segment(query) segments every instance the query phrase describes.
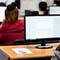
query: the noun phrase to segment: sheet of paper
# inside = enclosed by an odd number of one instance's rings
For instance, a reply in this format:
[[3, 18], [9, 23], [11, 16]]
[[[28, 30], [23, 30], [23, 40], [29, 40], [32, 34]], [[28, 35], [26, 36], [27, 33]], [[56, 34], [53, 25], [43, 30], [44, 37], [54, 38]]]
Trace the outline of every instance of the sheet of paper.
[[26, 48], [12, 48], [13, 51], [17, 54], [32, 54], [32, 51]]

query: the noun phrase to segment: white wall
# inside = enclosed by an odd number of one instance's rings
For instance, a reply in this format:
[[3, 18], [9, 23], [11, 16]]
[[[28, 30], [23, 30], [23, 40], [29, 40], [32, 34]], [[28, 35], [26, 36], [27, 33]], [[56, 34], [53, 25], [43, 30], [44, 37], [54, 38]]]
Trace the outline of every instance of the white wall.
[[46, 1], [48, 5], [48, 6], [53, 5], [54, 1], [55, 0], [46, 0]]
[[6, 5], [8, 5], [15, 1], [16, 0], [6, 0]]

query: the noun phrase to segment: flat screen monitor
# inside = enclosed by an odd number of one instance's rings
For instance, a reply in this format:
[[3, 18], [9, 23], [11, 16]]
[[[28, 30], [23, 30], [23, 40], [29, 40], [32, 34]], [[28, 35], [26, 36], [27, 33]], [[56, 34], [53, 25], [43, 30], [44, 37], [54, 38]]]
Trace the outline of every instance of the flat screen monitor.
[[0, 22], [4, 22], [3, 21], [5, 18], [5, 11], [6, 7], [0, 7]]
[[[48, 47], [49, 46], [45, 46], [45, 40], [49, 41], [52, 40], [52, 41], [55, 40], [60, 40], [60, 16], [56, 16], [55, 14], [55, 16], [51, 15], [52, 16], [48, 15], [50, 16], [25, 16], [25, 37], [26, 41], [35, 41], [33, 42], [37, 41], [35, 42], [39, 41], [37, 42], [41, 41], [41, 45], [40, 47], [40, 44], [39, 47], [40, 49], [41, 47], [42, 45], [43, 47], [41, 48], [44, 48]], [[50, 47], [52, 47], [51, 45]], [[38, 47], [38, 46], [37, 45], [37, 47]]]
[[49, 14], [58, 14], [56, 15], [60, 14], [60, 6], [53, 6], [55, 7], [52, 6], [50, 7], [49, 8]]

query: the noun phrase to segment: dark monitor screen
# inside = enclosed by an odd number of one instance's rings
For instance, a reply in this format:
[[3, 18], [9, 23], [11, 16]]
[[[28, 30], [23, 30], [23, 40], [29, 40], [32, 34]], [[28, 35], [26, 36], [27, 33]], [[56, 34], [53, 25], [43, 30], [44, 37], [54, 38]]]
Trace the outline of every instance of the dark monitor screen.
[[48, 40], [48, 41], [52, 39], [53, 40], [55, 39], [59, 40], [60, 38], [60, 16], [56, 16], [55, 14], [55, 16], [51, 15], [52, 16], [48, 15], [50, 16], [25, 16], [25, 37], [26, 41], [40, 41], [44, 42], [44, 40]]

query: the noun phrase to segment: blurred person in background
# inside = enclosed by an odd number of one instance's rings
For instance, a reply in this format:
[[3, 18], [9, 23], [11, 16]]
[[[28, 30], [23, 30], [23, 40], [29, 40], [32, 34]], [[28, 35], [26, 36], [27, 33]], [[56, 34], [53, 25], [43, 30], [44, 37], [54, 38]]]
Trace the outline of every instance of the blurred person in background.
[[38, 7], [38, 11], [35, 11], [31, 12], [31, 15], [36, 15], [34, 16], [39, 15], [48, 15], [49, 11], [47, 5], [48, 4], [44, 1], [40, 1], [42, 2], [39, 2]]
[[43, 1], [42, 0], [39, 4], [39, 10], [38, 15], [48, 15], [47, 3]]
[[18, 9], [20, 9], [20, 0], [15, 0], [16, 6], [17, 4]]
[[54, 0], [54, 3], [58, 6], [60, 6], [60, 0]]

